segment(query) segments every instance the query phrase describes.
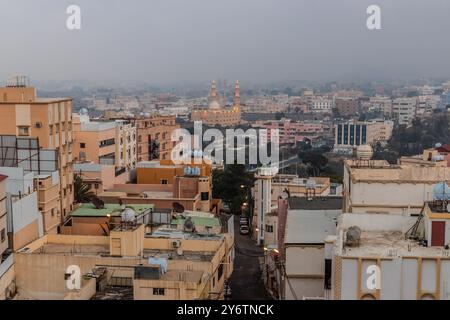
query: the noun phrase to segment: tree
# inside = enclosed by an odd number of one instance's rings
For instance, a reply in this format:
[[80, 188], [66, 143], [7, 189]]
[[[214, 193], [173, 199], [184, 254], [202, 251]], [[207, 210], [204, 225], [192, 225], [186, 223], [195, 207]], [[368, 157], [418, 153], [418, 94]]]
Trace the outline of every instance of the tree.
[[91, 200], [95, 195], [91, 190], [90, 192], [90, 187], [85, 183], [80, 175], [75, 174], [74, 177], [74, 193], [75, 201], [78, 203], [86, 203], [91, 201]]
[[244, 202], [249, 202], [248, 196], [250, 188], [253, 186], [254, 180], [253, 174], [247, 172], [244, 165], [236, 164], [231, 165], [227, 165], [223, 171], [219, 170], [213, 170], [213, 197], [222, 199], [222, 200], [230, 209], [233, 214], [239, 213]]

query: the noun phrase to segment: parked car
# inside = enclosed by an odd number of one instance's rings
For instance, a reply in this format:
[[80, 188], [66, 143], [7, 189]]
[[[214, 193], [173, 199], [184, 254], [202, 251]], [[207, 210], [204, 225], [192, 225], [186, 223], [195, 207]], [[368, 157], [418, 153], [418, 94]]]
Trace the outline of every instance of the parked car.
[[247, 225], [241, 225], [240, 228], [240, 234], [243, 235], [248, 235], [249, 233], [249, 229]]
[[247, 225], [248, 223], [247, 218], [243, 217], [241, 217], [240, 220], [240, 225]]

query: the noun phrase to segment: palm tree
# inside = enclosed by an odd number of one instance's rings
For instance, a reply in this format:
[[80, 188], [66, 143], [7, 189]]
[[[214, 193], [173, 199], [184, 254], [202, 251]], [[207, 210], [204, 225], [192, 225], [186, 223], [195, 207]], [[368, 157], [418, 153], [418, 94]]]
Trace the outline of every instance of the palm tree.
[[95, 195], [91, 190], [90, 192], [90, 187], [85, 183], [80, 175], [75, 174], [74, 177], [74, 191], [75, 201], [78, 203], [86, 203], [91, 201], [91, 200]]

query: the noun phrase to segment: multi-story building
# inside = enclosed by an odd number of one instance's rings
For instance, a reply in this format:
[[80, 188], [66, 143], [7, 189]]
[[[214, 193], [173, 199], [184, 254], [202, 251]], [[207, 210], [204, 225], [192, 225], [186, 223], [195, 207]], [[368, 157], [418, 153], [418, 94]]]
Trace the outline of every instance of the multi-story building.
[[411, 125], [412, 121], [416, 115], [417, 107], [417, 98], [397, 98], [392, 101], [392, 115], [395, 120], [401, 125]]
[[137, 147], [136, 143], [137, 139], [137, 132], [136, 128], [132, 122], [124, 120], [116, 120], [116, 161], [115, 166], [121, 168], [131, 169], [135, 167], [137, 162]]
[[369, 106], [368, 111], [375, 111], [382, 112], [384, 116], [386, 116], [390, 117], [392, 113], [392, 100], [390, 97], [380, 96], [373, 96], [375, 97], [370, 97], [369, 102]]
[[306, 138], [313, 140], [318, 137], [323, 136], [325, 131], [326, 131], [327, 127], [323, 122], [315, 121], [298, 121], [296, 122], [289, 119], [284, 118], [280, 120], [264, 121], [258, 121], [252, 125], [256, 127], [267, 129], [267, 141], [271, 141], [272, 135], [273, 130], [278, 130], [279, 142], [282, 143], [295, 143], [299, 141], [302, 141]]
[[232, 107], [221, 106], [219, 101], [220, 99], [216, 89], [215, 81], [213, 81], [211, 87], [210, 94], [208, 100], [209, 103], [208, 108], [201, 108], [193, 110], [191, 114], [191, 121], [201, 121], [203, 124], [210, 125], [230, 126], [239, 124], [241, 121], [241, 111], [240, 90], [240, 86], [239, 81], [236, 82], [234, 99]]
[[[263, 228], [262, 237], [265, 245], [276, 245], [278, 237], [276, 235], [277, 226], [283, 223], [278, 211], [276, 209], [279, 204], [278, 201], [280, 198], [295, 197], [324, 197], [330, 195], [330, 186], [331, 188], [330, 178], [326, 177], [320, 177], [300, 178], [296, 175], [282, 174], [269, 174], [269, 171], [265, 176], [263, 171], [263, 175], [257, 175], [258, 179], [255, 185], [252, 189], [252, 193], [255, 205], [253, 215], [253, 230]], [[264, 219], [260, 216], [265, 212]], [[262, 224], [257, 221], [265, 221]]]
[[450, 170], [447, 166], [425, 166], [409, 164], [395, 165], [391, 165], [383, 160], [361, 160], [345, 160], [344, 165], [343, 192], [343, 211], [346, 213], [371, 213], [410, 214], [418, 214], [422, 208], [424, 203], [432, 199], [433, 189], [433, 185], [439, 182], [445, 181], [449, 182]]
[[61, 219], [64, 220], [73, 208], [73, 178], [72, 155], [73, 142], [72, 125], [72, 98], [52, 98], [46, 99], [37, 97], [35, 88], [27, 86], [23, 81], [16, 80], [9, 82], [7, 87], [0, 88], [0, 134], [5, 135], [10, 135], [22, 137], [30, 137], [37, 138], [41, 148], [48, 149], [53, 149], [57, 151], [57, 161], [60, 179], [59, 183], [60, 187], [60, 205]]
[[288, 207], [285, 238], [281, 250], [284, 251], [284, 259], [286, 274], [284, 278], [282, 297], [288, 300], [311, 298], [324, 298], [325, 288], [330, 285], [324, 277], [328, 267], [324, 262], [325, 246], [325, 239], [329, 236], [337, 234], [336, 226], [338, 219], [342, 212], [342, 198], [338, 197], [320, 197], [309, 199], [304, 197], [302, 198], [288, 198]]
[[389, 120], [376, 120], [369, 122], [351, 121], [344, 123], [335, 124], [335, 144], [334, 148], [337, 152], [341, 149], [350, 149], [358, 146], [367, 144], [374, 145], [378, 143], [385, 145], [391, 137], [394, 125], [394, 122]]
[[334, 239], [330, 238], [326, 246], [324, 259], [330, 266], [325, 278], [332, 284], [326, 292], [327, 299], [342, 300], [448, 300], [450, 296], [449, 286], [450, 276], [450, 266], [449, 253], [445, 245], [449, 243], [449, 221], [450, 215], [447, 210], [442, 208], [442, 203], [433, 202], [426, 203], [419, 217], [387, 214], [343, 214], [339, 222], [337, 235]]
[[348, 98], [336, 98], [335, 101], [335, 107], [338, 113], [342, 116], [356, 116], [359, 111], [359, 101], [358, 99]]
[[311, 104], [311, 108], [310, 108], [313, 113], [331, 113], [333, 108], [334, 108], [334, 103], [333, 99], [326, 98], [322, 97], [318, 97], [313, 99], [312, 98]]
[[180, 127], [176, 123], [176, 116], [165, 116], [155, 115], [148, 117], [139, 117], [128, 119], [135, 124], [137, 131], [137, 162], [155, 160], [162, 159], [160, 160], [170, 159], [171, 151], [176, 143], [171, 140], [172, 132]]
[[79, 162], [89, 162], [97, 164], [115, 166], [118, 153], [119, 153], [116, 147], [116, 122], [113, 121], [109, 122], [90, 121], [89, 116], [85, 115], [73, 115], [74, 149], [74, 159]]

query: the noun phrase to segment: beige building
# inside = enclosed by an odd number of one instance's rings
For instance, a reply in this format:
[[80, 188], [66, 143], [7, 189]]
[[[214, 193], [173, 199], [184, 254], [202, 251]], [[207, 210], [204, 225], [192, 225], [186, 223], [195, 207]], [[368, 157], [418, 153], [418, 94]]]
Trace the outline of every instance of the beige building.
[[[119, 285], [129, 293], [127, 299], [144, 300], [215, 299], [223, 298], [224, 282], [231, 274], [233, 270], [234, 240], [233, 235], [228, 233], [212, 235], [205, 237], [193, 233], [168, 229], [161, 229], [149, 236], [144, 236], [144, 226], [140, 224], [122, 224], [111, 231], [109, 236], [46, 235], [19, 251], [15, 257], [16, 280], [19, 299], [101, 299], [109, 292], [114, 292], [114, 287]], [[79, 287], [69, 286], [67, 280], [68, 266], [80, 267]], [[99, 285], [101, 290], [95, 290]]]
[[325, 197], [323, 198], [314, 198], [310, 200], [307, 198], [292, 198], [288, 199], [289, 206], [286, 223], [286, 229], [284, 245], [285, 265], [286, 273], [282, 287], [284, 288], [282, 295], [286, 300], [300, 300], [310, 298], [324, 298], [324, 289], [331, 285], [325, 275], [329, 270], [326, 262], [324, 258], [325, 252], [325, 243], [328, 236], [332, 235], [336, 235], [336, 229], [338, 218], [342, 212], [342, 198], [336, 197]]
[[208, 108], [198, 109], [193, 110], [191, 116], [191, 121], [200, 121], [204, 124], [214, 126], [214, 125], [227, 126], [231, 126], [239, 124], [241, 121], [241, 117], [240, 86], [239, 81], [236, 82], [234, 99], [232, 107], [221, 106], [219, 100], [219, 96], [216, 90], [216, 84], [213, 80], [211, 87], [210, 94], [208, 100], [209, 103]]
[[40, 147], [47, 149], [57, 149], [58, 165], [60, 180], [60, 209], [62, 222], [67, 216], [72, 209], [73, 199], [73, 179], [72, 156], [73, 141], [72, 128], [72, 98], [49, 98], [51, 99], [38, 98], [34, 87], [29, 87], [17, 81], [15, 82], [10, 82], [7, 87], [0, 88], [0, 134], [7, 135], [12, 135], [22, 137], [33, 137], [38, 138]]
[[43, 225], [45, 233], [58, 233], [58, 227], [60, 224], [60, 216], [59, 212], [60, 208], [59, 185], [59, 175], [57, 171], [52, 174], [45, 174], [39, 175], [34, 178], [34, 185], [38, 193], [38, 208], [42, 215], [43, 219]]
[[423, 203], [432, 199], [433, 191], [433, 185], [439, 182], [446, 181], [448, 183], [450, 175], [450, 168], [441, 166], [434, 167], [413, 165], [409, 164], [391, 165], [383, 160], [345, 160], [344, 165], [343, 192], [343, 211], [351, 213], [384, 213], [407, 214], [418, 214], [423, 207]]
[[[448, 214], [426, 204], [423, 212], [423, 218], [389, 214], [342, 214], [338, 227], [338, 236], [327, 243], [327, 250], [332, 258], [332, 272], [331, 279], [332, 287], [328, 291], [328, 299], [343, 300], [448, 300], [450, 296], [449, 286], [450, 278], [450, 261], [448, 251], [442, 244], [447, 242], [445, 231], [448, 231]], [[433, 239], [442, 239], [442, 243], [432, 243]], [[430, 221], [431, 228], [424, 227]], [[359, 232], [355, 233], [355, 227], [359, 227]], [[418, 229], [413, 227], [419, 222]], [[426, 243], [422, 240], [430, 239]], [[354, 230], [349, 232], [352, 226]], [[351, 238], [347, 235], [352, 233]]]
[[116, 167], [131, 169], [135, 167], [137, 162], [137, 147], [136, 143], [137, 139], [137, 132], [136, 128], [132, 122], [124, 120], [116, 120]]

